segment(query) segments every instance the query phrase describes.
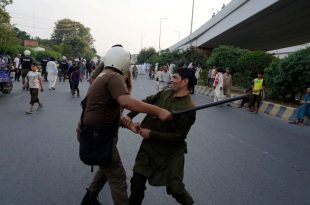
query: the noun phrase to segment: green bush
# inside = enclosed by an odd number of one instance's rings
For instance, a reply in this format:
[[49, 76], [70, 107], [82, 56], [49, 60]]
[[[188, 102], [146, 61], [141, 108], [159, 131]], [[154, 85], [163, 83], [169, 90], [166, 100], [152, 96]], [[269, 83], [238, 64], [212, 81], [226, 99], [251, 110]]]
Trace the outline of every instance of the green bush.
[[305, 49], [301, 50], [291, 54], [287, 57], [278, 61], [274, 61], [270, 66], [270, 67], [265, 70], [265, 77], [268, 88], [268, 93], [271, 98], [276, 98], [281, 97], [285, 101], [294, 101], [297, 95], [304, 93], [306, 88], [310, 86], [310, 47]]
[[214, 49], [206, 64], [209, 68], [213, 66], [222, 67], [220, 68], [224, 69], [228, 67], [231, 68], [232, 72], [233, 80], [233, 84], [239, 86], [244, 87], [248, 87], [253, 79], [257, 77], [257, 72], [262, 71], [269, 66], [273, 59], [272, 55], [262, 51], [252, 51], [231, 46], [221, 46]]
[[270, 64], [274, 58], [272, 55], [262, 51], [245, 51], [239, 58], [237, 62], [237, 66], [234, 72], [234, 84], [238, 85], [239, 86], [245, 87], [249, 86], [249, 81], [257, 77], [257, 73], [260, 71], [264, 71]]
[[234, 72], [239, 68], [237, 66], [238, 60], [246, 51], [246, 50], [231, 46], [218, 46], [220, 47], [214, 49], [211, 54], [206, 63], [206, 66], [209, 68], [215, 66], [223, 68], [230, 67], [233, 73]]

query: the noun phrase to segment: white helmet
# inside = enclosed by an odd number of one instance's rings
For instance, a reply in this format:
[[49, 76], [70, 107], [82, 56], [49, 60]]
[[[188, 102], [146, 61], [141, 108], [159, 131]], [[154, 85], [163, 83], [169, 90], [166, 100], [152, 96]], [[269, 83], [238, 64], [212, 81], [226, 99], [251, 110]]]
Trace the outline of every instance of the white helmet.
[[126, 73], [130, 66], [130, 53], [120, 45], [116, 45], [111, 47], [107, 52], [104, 57], [104, 63], [105, 67], [111, 67], [116, 69], [122, 72], [122, 73]]
[[25, 50], [24, 53], [25, 56], [30, 56], [31, 54], [32, 53], [28, 50]]
[[62, 60], [66, 61], [65, 60], [67, 59], [66, 56], [62, 56]]

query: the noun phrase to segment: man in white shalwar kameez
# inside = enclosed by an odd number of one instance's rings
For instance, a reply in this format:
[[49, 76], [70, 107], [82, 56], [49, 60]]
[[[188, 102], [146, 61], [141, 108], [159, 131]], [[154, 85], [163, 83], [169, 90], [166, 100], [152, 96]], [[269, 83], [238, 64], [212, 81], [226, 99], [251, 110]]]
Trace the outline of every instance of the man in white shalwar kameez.
[[223, 75], [220, 71], [219, 68], [216, 68], [215, 74], [215, 78], [213, 83], [214, 91], [214, 102], [217, 102], [223, 100], [224, 97], [223, 92]]
[[166, 65], [164, 65], [163, 68], [164, 69], [160, 72], [159, 77], [159, 83], [158, 90], [160, 91], [166, 88], [167, 88], [168, 84], [171, 80], [171, 77], [169, 71], [168, 73], [168, 69]]
[[46, 68], [47, 74], [48, 72], [47, 79], [49, 83], [49, 90], [53, 89], [54, 90], [55, 90], [55, 86], [57, 81], [58, 71], [56, 64], [54, 61], [55, 59], [52, 57], [51, 57], [49, 62], [47, 63]]

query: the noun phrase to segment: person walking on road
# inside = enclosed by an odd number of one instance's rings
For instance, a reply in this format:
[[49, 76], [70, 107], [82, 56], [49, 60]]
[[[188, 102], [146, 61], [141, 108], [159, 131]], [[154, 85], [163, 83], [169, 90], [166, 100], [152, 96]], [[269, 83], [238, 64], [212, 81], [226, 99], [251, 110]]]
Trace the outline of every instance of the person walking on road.
[[74, 70], [71, 74], [72, 89], [71, 93], [73, 98], [75, 96], [75, 92], [77, 92], [77, 97], [80, 97], [79, 84], [79, 82], [82, 82], [82, 76], [81, 76], [79, 68], [77, 66], [73, 68], [75, 69]]
[[46, 66], [49, 60], [49, 58], [47, 57], [43, 57], [41, 61], [41, 65], [42, 71], [41, 69], [42, 74], [41, 72], [42, 77], [45, 82], [48, 82], [47, 77]]
[[166, 88], [167, 88], [168, 84], [171, 80], [171, 77], [168, 71], [168, 69], [167, 65], [164, 65], [162, 71], [160, 72], [158, 76], [159, 80], [159, 85], [158, 90], [160, 91]]
[[21, 58], [21, 54], [17, 54], [17, 55], [14, 59], [14, 64], [15, 78], [14, 77], [15, 81], [19, 81], [20, 79], [21, 71], [20, 62]]
[[[166, 186], [167, 193], [176, 199], [176, 201], [183, 205], [192, 205], [194, 202], [191, 196], [186, 190], [183, 182], [185, 153], [187, 152], [186, 138], [191, 126], [195, 123], [196, 114], [194, 111], [177, 117], [171, 122], [164, 122], [148, 114], [143, 120], [140, 126], [140, 134], [143, 140], [136, 158], [133, 170], [133, 176], [131, 179], [131, 194], [129, 198], [129, 205], [141, 205], [144, 197], [144, 193], [146, 189], [146, 182], [153, 186]], [[194, 83], [194, 74], [190, 69], [184, 68], [177, 68], [172, 77], [172, 89], [168, 89], [161, 91], [154, 95], [148, 97], [142, 101], [167, 109], [180, 110], [196, 107], [190, 95], [190, 88]], [[131, 123], [131, 119], [136, 116], [139, 112], [130, 112], [124, 120]]]
[[59, 65], [60, 69], [59, 81], [60, 83], [63, 77], [63, 81], [64, 83], [67, 76], [68, 68], [68, 64], [66, 56], [62, 56], [62, 60], [61, 60]]
[[29, 88], [25, 83], [25, 78], [30, 70], [31, 70], [31, 66], [34, 61], [31, 56], [31, 52], [29, 50], [25, 50], [24, 52], [24, 56], [22, 57], [20, 61], [21, 73], [22, 78], [23, 90], [29, 90]]
[[57, 67], [55, 61], [54, 63], [55, 59], [52, 57], [50, 57], [50, 61], [47, 64], [46, 68], [47, 74], [48, 72], [47, 78], [49, 82], [49, 90], [55, 90], [55, 86], [57, 81], [58, 71]]
[[[114, 130], [113, 138], [112, 159], [110, 163], [106, 165], [101, 165], [89, 187], [82, 201], [81, 205], [100, 205], [97, 196], [106, 183], [108, 182], [111, 190], [112, 198], [114, 205], [128, 205], [127, 185], [126, 180], [126, 174], [121, 161], [118, 150], [116, 146], [118, 129], [120, 121], [121, 106], [133, 111], [147, 113], [157, 117], [162, 120], [166, 120], [171, 119], [171, 113], [165, 109], [136, 100], [130, 96], [125, 84], [125, 78], [124, 73], [126, 73], [130, 65], [130, 53], [120, 45], [116, 45], [109, 49], [104, 58], [105, 69], [98, 75], [89, 88], [86, 98], [87, 99], [83, 119], [83, 127], [81, 127], [81, 119], [77, 129], [78, 139], [82, 128], [86, 126], [92, 129], [97, 129], [106, 130], [104, 129]], [[133, 126], [128, 126], [131, 130], [136, 132], [137, 128]]]
[[213, 83], [214, 91], [214, 102], [217, 102], [223, 100], [223, 74], [220, 72], [220, 68], [216, 68], [215, 71], [215, 78]]
[[43, 91], [43, 86], [41, 74], [38, 70], [37, 64], [34, 61], [32, 64], [31, 71], [29, 71], [25, 79], [25, 84], [29, 87], [31, 99], [30, 102], [30, 109], [25, 111], [27, 114], [31, 114], [33, 111], [33, 107], [35, 103], [38, 103], [38, 108], [42, 108], [42, 104], [38, 98], [39, 88], [42, 93]]

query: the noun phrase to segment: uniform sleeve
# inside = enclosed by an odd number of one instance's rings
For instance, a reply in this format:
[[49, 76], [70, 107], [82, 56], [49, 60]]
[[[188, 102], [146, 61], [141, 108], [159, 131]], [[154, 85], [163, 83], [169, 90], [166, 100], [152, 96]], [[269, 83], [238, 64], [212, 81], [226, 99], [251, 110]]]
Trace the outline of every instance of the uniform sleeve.
[[[158, 99], [160, 95], [163, 91], [158, 92], [157, 94], [149, 96], [146, 98], [142, 100], [144, 102], [150, 104], [155, 104], [156, 100], [157, 99]], [[137, 115], [140, 113], [132, 111], [128, 113], [127, 116], [131, 118], [132, 119]]]
[[153, 139], [157, 139], [163, 141], [171, 142], [175, 142], [180, 141], [185, 139], [192, 125], [194, 124], [195, 120], [195, 112], [193, 112], [188, 114], [180, 116], [178, 119], [168, 123], [173, 123], [173, 127], [175, 127], [169, 132], [164, 132], [151, 130], [150, 134], [150, 138]]
[[118, 97], [122, 95], [129, 94], [128, 90], [123, 79], [123, 76], [119, 75], [115, 75], [109, 80], [108, 85], [108, 89], [110, 92], [113, 99], [117, 100]]

